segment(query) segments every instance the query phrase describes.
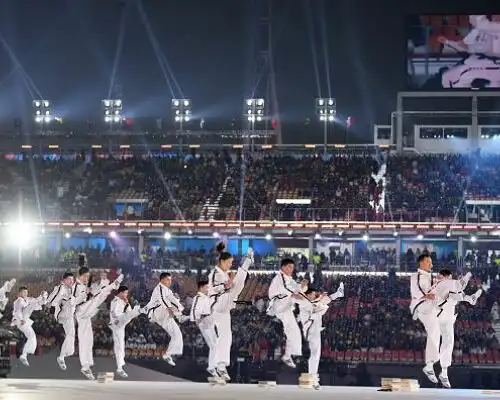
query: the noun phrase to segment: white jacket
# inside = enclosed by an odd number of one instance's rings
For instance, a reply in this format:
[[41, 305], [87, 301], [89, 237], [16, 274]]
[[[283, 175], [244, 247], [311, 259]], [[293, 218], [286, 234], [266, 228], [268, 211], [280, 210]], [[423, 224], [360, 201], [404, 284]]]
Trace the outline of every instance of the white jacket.
[[283, 274], [281, 271], [275, 275], [269, 287], [268, 294], [270, 301], [269, 306], [267, 311], [268, 315], [272, 316], [283, 313], [288, 311], [292, 311], [293, 305], [297, 301], [291, 296], [295, 294], [302, 293], [306, 288], [303, 287], [290, 276]]
[[12, 319], [11, 326], [18, 326], [26, 325], [30, 326], [34, 323], [30, 318], [33, 311], [41, 310], [47, 299], [47, 293], [43, 291], [40, 296], [36, 298], [29, 297], [25, 298], [20, 297], [14, 301], [13, 306], [13, 314]]
[[140, 313], [138, 306], [132, 308], [128, 302], [126, 302], [119, 297], [115, 296], [111, 303], [110, 308], [110, 321], [109, 325], [113, 328], [123, 328], [126, 326], [126, 322], [129, 321]]
[[211, 304], [212, 302], [209, 296], [203, 293], [198, 293], [194, 298], [190, 313], [190, 320], [197, 323], [201, 329], [206, 329], [214, 325], [213, 317], [211, 313]]
[[426, 314], [436, 312], [437, 314], [436, 301], [425, 299], [425, 294], [434, 293], [434, 279], [431, 273], [419, 269], [416, 273], [412, 274], [410, 280], [410, 290], [412, 298], [410, 304], [410, 311], [412, 314], [414, 319], [418, 319], [418, 313]]

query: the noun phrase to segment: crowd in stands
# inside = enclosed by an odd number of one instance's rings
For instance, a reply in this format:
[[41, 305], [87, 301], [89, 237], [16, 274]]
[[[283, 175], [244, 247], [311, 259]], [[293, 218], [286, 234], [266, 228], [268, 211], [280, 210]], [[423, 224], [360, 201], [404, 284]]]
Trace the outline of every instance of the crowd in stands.
[[[0, 158], [0, 166], [3, 172], [0, 182], [0, 203], [9, 210], [23, 197], [25, 204], [25, 212], [29, 210], [34, 218], [53, 219], [104, 219], [127, 218], [161, 219], [294, 220], [404, 220], [441, 221], [470, 218], [479, 213], [481, 220], [494, 220], [500, 217], [497, 209], [483, 208], [467, 213], [460, 206], [463, 198], [495, 199], [500, 196], [500, 179], [496, 172], [500, 164], [500, 157], [491, 155], [410, 155], [398, 156], [366, 151], [338, 151], [328, 156], [289, 152], [231, 152], [225, 150], [218, 152], [200, 152], [182, 156], [172, 153], [162, 157], [135, 155], [120, 158], [88, 156], [69, 160], [65, 159], [26, 158], [22, 160]], [[116, 207], [117, 200], [133, 200], [140, 201], [142, 207], [132, 210]], [[276, 199], [289, 200], [308, 199], [310, 204], [277, 204]]]
[[[392, 269], [387, 276], [357, 275], [334, 275], [317, 270], [304, 273], [307, 280], [329, 292], [335, 291], [341, 281], [345, 283], [346, 297], [334, 303], [324, 319], [323, 357], [337, 360], [366, 359], [373, 362], [394, 362], [421, 361], [425, 340], [423, 328], [419, 322], [412, 319], [408, 309], [409, 297], [409, 277], [397, 276]], [[475, 277], [469, 285], [467, 292], [474, 292], [480, 285], [487, 291], [475, 307], [459, 304], [454, 355], [456, 363], [500, 363], [500, 331], [495, 332], [494, 327], [500, 328], [498, 301], [500, 297], [500, 269], [495, 263], [472, 268]], [[278, 361], [282, 353], [284, 339], [281, 325], [278, 321], [266, 315], [267, 289], [273, 274], [252, 274], [248, 280], [233, 316], [234, 343], [233, 351], [254, 361], [273, 359]], [[127, 354], [131, 357], [160, 357], [168, 343], [169, 337], [160, 327], [150, 323], [142, 316], [132, 322], [127, 329]], [[46, 310], [34, 314], [35, 327], [40, 346], [51, 347], [61, 344], [63, 330]], [[132, 293], [132, 303], [145, 304], [156, 282], [154, 272], [143, 269], [128, 273], [126, 278]], [[197, 327], [189, 321], [182, 325], [185, 342], [185, 357], [198, 357], [206, 355], [207, 350]], [[97, 354], [112, 354], [111, 334], [107, 326], [106, 306], [95, 320], [95, 350]], [[189, 309], [196, 291], [196, 274], [176, 274], [173, 289]], [[61, 272], [40, 273], [21, 278], [19, 284], [26, 284], [34, 295], [55, 285]], [[10, 317], [7, 309], [5, 322]]]

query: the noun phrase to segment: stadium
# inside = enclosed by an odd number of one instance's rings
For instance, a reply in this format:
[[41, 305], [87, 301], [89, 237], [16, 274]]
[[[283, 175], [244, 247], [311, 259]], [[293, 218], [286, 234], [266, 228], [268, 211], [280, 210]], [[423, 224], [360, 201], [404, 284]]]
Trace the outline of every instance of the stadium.
[[[54, 94], [35, 85], [37, 71], [29, 74], [17, 57], [8, 35], [0, 32], [0, 40], [20, 78], [5, 82], [14, 93], [20, 81], [25, 86], [13, 101], [0, 116], [0, 285], [17, 280], [8, 293], [0, 292], [0, 397], [20, 393], [35, 400], [59, 394], [73, 400], [89, 391], [108, 399], [169, 396], [175, 398], [304, 397], [359, 399], [391, 396], [382, 382], [388, 377], [418, 381], [414, 399], [485, 398], [500, 395], [500, 127], [495, 77], [473, 75], [470, 87], [464, 87], [464, 78], [447, 87], [434, 85], [479, 51], [464, 54], [447, 49], [443, 38], [460, 42], [474, 30], [490, 32], [497, 23], [495, 16], [418, 14], [407, 18], [406, 32], [407, 49], [406, 89], [391, 93], [390, 106], [375, 118], [367, 118], [357, 100], [349, 100], [350, 89], [330, 83], [326, 31], [318, 28], [338, 8], [321, 3], [302, 12], [297, 1], [285, 14], [274, 1], [255, 0], [251, 11], [237, 9], [255, 29], [249, 60], [254, 64], [244, 96], [231, 95], [234, 111], [222, 111], [222, 95], [207, 98], [186, 82], [193, 94], [184, 94], [176, 78], [193, 74], [175, 74], [157, 40], [169, 37], [155, 22], [155, 13], [181, 18], [183, 12], [131, 0], [98, 7], [113, 28], [110, 88], [106, 96], [99, 93], [88, 115], [67, 104], [56, 94], [70, 91], [69, 83], [54, 84]], [[431, 259], [434, 275], [447, 270], [457, 279], [472, 276], [463, 289], [463, 296], [481, 295], [471, 303], [457, 303], [451, 366], [448, 373], [452, 388], [430, 382], [421, 368], [427, 364], [425, 327], [411, 310], [411, 282], [425, 257]], [[35, 298], [53, 292], [68, 273], [78, 277], [83, 267], [90, 275], [88, 289], [98, 281], [119, 282], [98, 307], [90, 320], [97, 381], [85, 380], [80, 335], [76, 335], [75, 350], [62, 369], [58, 356], [68, 334], [48, 301], [26, 317], [36, 335], [34, 355], [24, 353], [30, 341], [16, 308], [23, 289]], [[285, 363], [288, 333], [279, 317], [268, 313], [274, 298], [268, 294], [284, 260], [291, 260], [295, 267], [290, 279], [331, 295], [343, 283], [343, 297], [334, 300], [322, 316], [318, 391], [298, 388], [312, 351], [301, 321], [303, 354], [295, 357], [296, 369]], [[207, 384], [207, 364], [211, 351], [197, 321], [189, 320], [199, 295], [200, 283], [211, 277], [223, 258], [217, 248], [223, 242], [234, 271], [251, 258], [252, 264], [230, 312], [230, 383]], [[305, 89], [307, 103], [291, 103], [288, 95], [292, 80], [279, 87], [280, 62], [286, 59], [275, 44], [294, 37], [287, 27], [296, 13], [305, 19], [317, 82], [325, 80], [327, 90], [306, 89], [298, 83], [294, 93]], [[143, 98], [154, 98], [144, 90], [122, 90], [117, 71], [123, 64], [123, 76], [134, 76], [135, 67], [146, 68], [147, 62], [127, 59], [126, 33], [135, 46], [138, 26], [147, 33], [143, 41], [154, 50], [158, 81], [171, 89], [163, 94], [161, 111], [143, 111]], [[169, 273], [169, 289], [185, 310], [176, 315], [183, 341], [181, 355], [167, 358], [174, 338], [162, 324], [152, 322], [147, 304], [165, 273]], [[131, 298], [126, 304], [141, 312], [125, 326], [124, 350], [127, 375], [99, 376], [117, 370], [113, 306], [123, 283]], [[218, 86], [241, 80], [232, 76], [229, 71], [217, 71]], [[67, 24], [95, 11], [69, 8]], [[324, 77], [315, 54], [325, 52]], [[226, 1], [228, 15], [238, 8]], [[192, 36], [202, 37], [204, 30], [193, 29]], [[495, 63], [494, 55], [480, 53]]]

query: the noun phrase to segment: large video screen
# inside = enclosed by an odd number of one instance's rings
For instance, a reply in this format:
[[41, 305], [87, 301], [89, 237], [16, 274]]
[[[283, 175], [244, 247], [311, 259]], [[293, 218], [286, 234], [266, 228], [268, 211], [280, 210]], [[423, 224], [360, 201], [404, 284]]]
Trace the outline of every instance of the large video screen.
[[475, 90], [500, 89], [500, 10], [498, 15], [412, 15], [407, 18], [407, 79], [410, 90], [420, 90], [471, 89]]

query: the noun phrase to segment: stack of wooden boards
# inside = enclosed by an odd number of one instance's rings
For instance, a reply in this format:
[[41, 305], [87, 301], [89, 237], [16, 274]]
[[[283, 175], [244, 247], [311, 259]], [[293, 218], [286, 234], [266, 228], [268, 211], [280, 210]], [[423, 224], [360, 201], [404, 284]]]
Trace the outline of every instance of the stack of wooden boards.
[[306, 373], [302, 373], [299, 377], [299, 388], [308, 389], [312, 389], [315, 383], [315, 378], [313, 375]]
[[419, 391], [420, 386], [419, 385], [418, 380], [411, 379], [391, 378], [381, 378], [381, 386], [382, 390], [398, 392], [415, 392]]
[[276, 381], [259, 381], [258, 383], [258, 387], [265, 388], [270, 388], [277, 387], [277, 385]]
[[97, 378], [98, 383], [109, 383], [114, 381], [114, 373], [112, 372], [99, 372]]

